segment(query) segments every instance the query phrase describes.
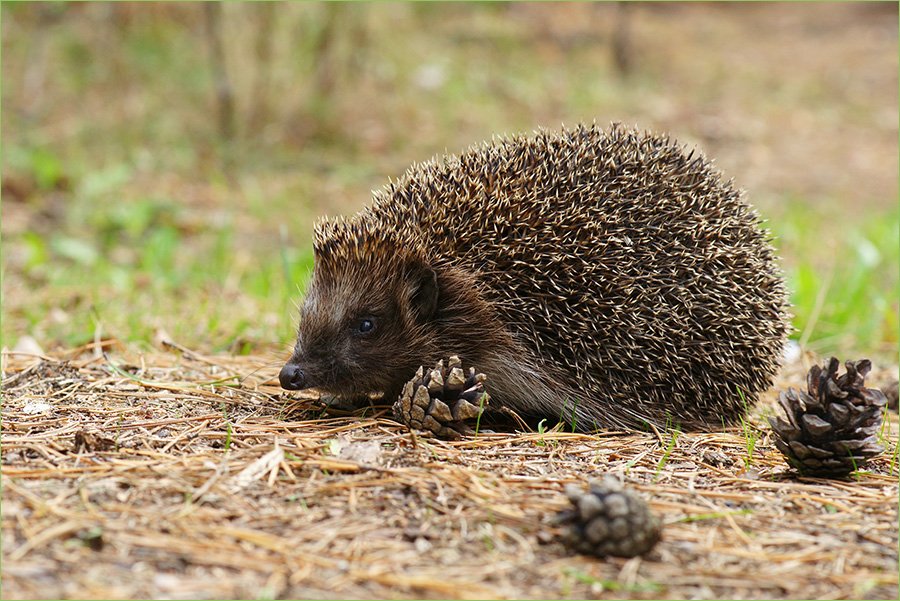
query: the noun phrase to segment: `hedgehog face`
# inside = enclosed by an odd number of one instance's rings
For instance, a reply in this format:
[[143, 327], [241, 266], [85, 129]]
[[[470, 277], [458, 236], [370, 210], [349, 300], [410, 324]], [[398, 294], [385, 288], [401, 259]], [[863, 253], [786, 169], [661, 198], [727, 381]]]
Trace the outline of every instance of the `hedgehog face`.
[[[290, 390], [313, 388], [342, 397], [354, 397], [374, 392], [395, 393], [418, 364], [418, 339], [436, 309], [437, 288], [435, 273], [419, 262], [378, 253], [377, 257], [330, 257], [323, 260], [317, 253], [316, 266], [302, 306], [297, 341], [291, 358], [278, 376], [283, 387]], [[393, 257], [387, 265], [384, 258]]]

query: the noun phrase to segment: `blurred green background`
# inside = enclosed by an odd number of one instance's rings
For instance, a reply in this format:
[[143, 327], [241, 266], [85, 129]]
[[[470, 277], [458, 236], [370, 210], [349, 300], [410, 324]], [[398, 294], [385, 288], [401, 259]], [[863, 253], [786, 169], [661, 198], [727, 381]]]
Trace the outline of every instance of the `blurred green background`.
[[317, 215], [353, 212], [368, 202], [371, 192], [410, 164], [505, 134], [586, 121], [618, 121], [672, 133], [678, 140], [701, 147], [747, 193], [775, 234], [795, 303], [797, 339], [814, 352], [896, 358], [898, 326], [898, 20], [896, 3], [803, 4], [283, 3], [4, 3], [2, 7], [2, 344], [11, 347], [28, 335], [48, 351], [84, 344], [99, 332], [138, 346], [149, 346], [160, 328], [182, 344], [212, 352], [281, 352], [292, 341], [301, 291], [312, 266], [310, 236]]

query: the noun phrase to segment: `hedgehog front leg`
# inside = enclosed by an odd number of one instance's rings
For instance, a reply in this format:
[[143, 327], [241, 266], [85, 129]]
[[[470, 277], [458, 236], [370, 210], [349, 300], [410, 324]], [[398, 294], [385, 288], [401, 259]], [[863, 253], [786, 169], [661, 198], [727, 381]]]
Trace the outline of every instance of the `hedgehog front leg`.
[[372, 399], [367, 395], [359, 395], [350, 397], [338, 396], [322, 393], [318, 399], [325, 407], [326, 411], [330, 414], [334, 414], [351, 413], [358, 410], [372, 405]]
[[394, 417], [413, 428], [429, 431], [442, 438], [455, 439], [475, 433], [467, 422], [478, 418], [483, 412], [489, 401], [489, 396], [482, 386], [487, 377], [470, 367], [468, 375], [464, 374], [459, 356], [451, 356], [446, 368], [443, 361], [439, 361], [434, 368], [426, 371], [423, 366], [418, 369], [413, 379], [407, 382], [393, 408]]

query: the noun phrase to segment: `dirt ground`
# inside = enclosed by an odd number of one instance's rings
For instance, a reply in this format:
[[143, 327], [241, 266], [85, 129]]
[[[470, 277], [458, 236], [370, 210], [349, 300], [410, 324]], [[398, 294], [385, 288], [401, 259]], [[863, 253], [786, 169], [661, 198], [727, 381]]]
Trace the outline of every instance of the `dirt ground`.
[[[889, 412], [883, 436], [888, 449], [856, 475], [843, 481], [799, 478], [787, 467], [762, 416], [774, 412], [774, 391], [759, 404], [750, 427], [705, 434], [630, 434], [614, 432], [593, 436], [563, 432], [483, 434], [454, 443], [414, 435], [379, 411], [355, 417], [326, 417], [317, 401], [278, 389], [277, 364], [266, 357], [212, 357], [173, 347], [136, 355], [113, 340], [50, 357], [3, 355], [2, 554], [3, 598], [699, 598], [896, 598], [898, 589], [897, 476], [897, 415]], [[664, 524], [663, 540], [645, 558], [599, 559], [575, 554], [561, 544], [552, 517], [567, 505], [562, 486], [613, 473], [645, 497]], [[801, 385], [809, 357], [785, 369], [779, 385]], [[877, 367], [869, 377], [872, 386], [896, 379], [896, 368]]]

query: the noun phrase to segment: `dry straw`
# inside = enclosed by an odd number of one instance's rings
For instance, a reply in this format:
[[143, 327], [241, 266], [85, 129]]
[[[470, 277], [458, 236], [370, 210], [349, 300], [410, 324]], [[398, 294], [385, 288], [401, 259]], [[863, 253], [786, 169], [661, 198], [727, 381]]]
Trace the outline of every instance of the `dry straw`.
[[[871, 469], [848, 480], [794, 479], [759, 416], [772, 411], [769, 393], [748, 428], [705, 434], [660, 434], [484, 433], [452, 443], [414, 435], [376, 408], [358, 417], [324, 417], [316, 400], [281, 392], [264, 357], [209, 357], [183, 349], [137, 355], [108, 339], [101, 342], [111, 355], [97, 357], [87, 348], [46, 358], [9, 354], [3, 356], [2, 457], [2, 577], [4, 598], [462, 598], [591, 596], [705, 598], [895, 598], [897, 590], [897, 416], [890, 413], [884, 435], [889, 451], [871, 463]], [[663, 541], [645, 558], [601, 560], [574, 555], [558, 542], [553, 516], [568, 504], [562, 487], [608, 472], [618, 474], [644, 497], [665, 525]], [[748, 432], [758, 437], [748, 454]]]

